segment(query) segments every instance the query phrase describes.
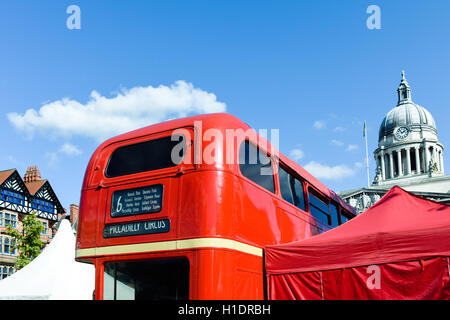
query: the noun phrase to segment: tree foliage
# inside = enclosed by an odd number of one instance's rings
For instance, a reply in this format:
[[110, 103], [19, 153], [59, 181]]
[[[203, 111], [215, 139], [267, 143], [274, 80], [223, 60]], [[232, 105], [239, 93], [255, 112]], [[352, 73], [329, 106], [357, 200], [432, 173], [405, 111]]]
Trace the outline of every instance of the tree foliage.
[[15, 266], [16, 270], [19, 270], [25, 266], [40, 254], [42, 250], [45, 245], [43, 241], [40, 240], [40, 235], [45, 229], [41, 222], [36, 218], [35, 214], [29, 214], [23, 219], [22, 223], [23, 227], [21, 231], [18, 230], [10, 225], [7, 226], [7, 234], [15, 239], [14, 244], [11, 248], [11, 251], [18, 250], [19, 254], [18, 260], [16, 262]]

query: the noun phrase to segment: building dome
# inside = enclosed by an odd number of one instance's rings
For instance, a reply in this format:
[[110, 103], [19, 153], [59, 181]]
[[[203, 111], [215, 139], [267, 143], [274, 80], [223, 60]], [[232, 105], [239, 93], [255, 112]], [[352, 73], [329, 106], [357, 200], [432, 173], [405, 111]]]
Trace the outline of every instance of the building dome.
[[388, 112], [384, 118], [379, 129], [379, 135], [378, 148], [374, 151], [374, 155], [377, 166], [376, 176], [373, 184], [379, 185], [386, 184], [396, 184], [414, 181], [422, 179], [427, 176], [444, 175], [443, 156], [444, 147], [438, 140], [438, 136], [435, 122], [432, 116], [428, 110], [414, 103], [411, 98], [411, 89], [405, 78], [404, 72], [402, 72], [402, 80], [397, 90], [398, 94], [398, 105]]
[[383, 140], [385, 137], [393, 134], [395, 129], [399, 127], [407, 127], [411, 130], [417, 129], [422, 130], [427, 129], [432, 132], [437, 133], [435, 122], [430, 112], [426, 109], [416, 104], [411, 101], [411, 102], [402, 103], [390, 110], [384, 118], [379, 129], [379, 141]]

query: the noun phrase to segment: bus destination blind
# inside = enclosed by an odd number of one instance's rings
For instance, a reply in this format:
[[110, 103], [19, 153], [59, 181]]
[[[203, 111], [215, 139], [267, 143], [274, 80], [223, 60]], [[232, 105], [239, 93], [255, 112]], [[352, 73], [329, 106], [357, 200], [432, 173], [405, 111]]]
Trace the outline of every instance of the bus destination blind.
[[103, 237], [106, 238], [120, 237], [125, 236], [142, 235], [146, 234], [165, 233], [170, 231], [170, 219], [158, 219], [160, 220], [138, 221], [124, 223], [112, 224], [105, 225], [103, 232]]
[[155, 213], [161, 211], [162, 207], [163, 191], [163, 184], [158, 184], [149, 186], [131, 189], [115, 191], [112, 196], [111, 211], [111, 217], [120, 217], [144, 214], [149, 213]]

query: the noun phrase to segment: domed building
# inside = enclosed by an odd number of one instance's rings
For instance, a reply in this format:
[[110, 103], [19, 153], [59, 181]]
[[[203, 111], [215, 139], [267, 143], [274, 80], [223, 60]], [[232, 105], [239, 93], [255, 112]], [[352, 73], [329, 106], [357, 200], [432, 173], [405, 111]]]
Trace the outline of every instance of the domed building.
[[396, 184], [409, 181], [416, 180], [425, 176], [431, 176], [444, 175], [443, 153], [444, 147], [438, 140], [436, 125], [434, 120], [429, 111], [413, 102], [411, 96], [411, 89], [406, 79], [403, 71], [401, 82], [398, 90], [398, 105], [389, 111], [382, 121], [379, 131], [378, 147], [374, 153], [378, 169], [375, 184], [379, 185], [388, 184]]
[[402, 79], [397, 90], [398, 96], [397, 105], [387, 113], [380, 125], [378, 141], [378, 148], [373, 152], [377, 168], [374, 180], [370, 187], [340, 192], [339, 195], [359, 212], [364, 211], [377, 201], [393, 186], [397, 185], [416, 194], [438, 201], [450, 204], [450, 176], [445, 176], [444, 169], [444, 146], [438, 141], [438, 133], [435, 121], [430, 112], [423, 107], [413, 102], [411, 94], [411, 89], [405, 77], [406, 73], [402, 72]]

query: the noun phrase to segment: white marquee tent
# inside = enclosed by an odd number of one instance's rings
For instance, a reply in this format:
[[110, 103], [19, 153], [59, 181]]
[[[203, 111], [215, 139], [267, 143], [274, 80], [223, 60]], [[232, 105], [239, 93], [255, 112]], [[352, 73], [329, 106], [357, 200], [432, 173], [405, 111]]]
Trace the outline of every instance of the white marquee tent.
[[88, 300], [93, 298], [93, 292], [95, 283], [94, 266], [88, 264], [80, 263], [75, 261], [75, 238], [69, 221], [64, 218], [61, 222], [58, 230], [53, 239], [41, 253], [41, 254], [25, 267], [12, 275], [0, 281], [0, 299], [7, 300]]

